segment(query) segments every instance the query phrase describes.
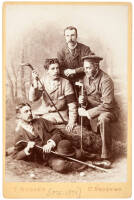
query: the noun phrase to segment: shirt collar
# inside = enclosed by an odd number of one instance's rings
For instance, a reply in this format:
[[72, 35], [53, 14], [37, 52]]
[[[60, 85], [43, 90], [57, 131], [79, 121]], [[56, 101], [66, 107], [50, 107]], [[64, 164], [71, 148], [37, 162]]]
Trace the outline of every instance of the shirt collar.
[[24, 121], [20, 119], [17, 121], [17, 124], [16, 131], [19, 130], [20, 126], [21, 127], [32, 134], [33, 136], [34, 134], [34, 132], [32, 122], [28, 122], [30, 123]]
[[74, 46], [70, 48], [69, 48], [67, 44], [67, 46], [69, 51], [71, 52], [71, 50], [74, 50], [77, 46], [77, 41], [75, 45], [76, 46]]

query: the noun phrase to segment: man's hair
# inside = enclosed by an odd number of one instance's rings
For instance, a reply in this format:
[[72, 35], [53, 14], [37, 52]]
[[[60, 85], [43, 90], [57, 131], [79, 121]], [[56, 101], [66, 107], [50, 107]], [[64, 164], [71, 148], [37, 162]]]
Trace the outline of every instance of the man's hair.
[[56, 58], [52, 58], [50, 59], [46, 59], [45, 61], [44, 68], [48, 70], [50, 65], [52, 64], [56, 64], [56, 62], [59, 66], [60, 65], [59, 60]]
[[21, 108], [23, 108], [25, 106], [29, 106], [31, 108], [30, 104], [26, 103], [21, 103], [17, 105], [16, 108], [16, 114], [20, 113]]
[[99, 62], [94, 62], [94, 61], [89, 63], [94, 64], [92, 65], [96, 68], [100, 67], [100, 66]]
[[77, 28], [73, 26], [69, 26], [64, 29], [64, 34], [65, 36], [65, 31], [68, 30], [75, 30], [76, 34], [76, 38], [77, 36]]

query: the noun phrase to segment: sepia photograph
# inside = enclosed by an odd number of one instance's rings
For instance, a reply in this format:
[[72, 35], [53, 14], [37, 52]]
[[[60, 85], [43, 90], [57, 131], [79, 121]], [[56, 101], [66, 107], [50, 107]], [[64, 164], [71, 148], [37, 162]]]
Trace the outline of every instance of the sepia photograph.
[[[74, 198], [97, 197], [103, 197], [103, 191], [108, 196], [128, 197], [131, 192], [131, 141], [131, 39], [131, 3], [87, 3], [77, 2], [73, 3], [61, 2], [5, 2], [3, 5], [3, 65], [4, 131], [4, 193], [6, 197], [25, 198], [23, 197]], [[38, 188], [39, 184], [55, 184], [55, 190], [45, 185]], [[58, 184], [66, 183], [70, 185], [68, 189], [66, 184], [59, 189]], [[86, 184], [86, 189], [85, 194], [82, 184]], [[30, 188], [30, 182], [37, 185]], [[44, 194], [41, 195], [41, 187]], [[37, 195], [33, 196], [36, 191]]]

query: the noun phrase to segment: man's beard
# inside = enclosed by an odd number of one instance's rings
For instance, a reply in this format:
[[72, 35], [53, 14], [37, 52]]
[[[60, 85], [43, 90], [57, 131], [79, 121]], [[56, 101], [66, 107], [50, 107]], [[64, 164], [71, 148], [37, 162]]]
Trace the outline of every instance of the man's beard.
[[72, 41], [70, 41], [67, 43], [69, 47], [74, 46], [75, 46], [76, 42], [71, 40]]
[[96, 67], [92, 72], [88, 73], [86, 73], [86, 76], [89, 78], [95, 78], [99, 72], [99, 67]]
[[51, 77], [53, 80], [59, 79], [60, 75], [58, 74], [54, 75]]
[[33, 116], [29, 116], [27, 120], [27, 122], [31, 122], [33, 120]]
[[94, 77], [95, 73], [96, 72], [91, 72], [93, 73], [87, 73], [87, 77], [90, 78], [90, 77]]

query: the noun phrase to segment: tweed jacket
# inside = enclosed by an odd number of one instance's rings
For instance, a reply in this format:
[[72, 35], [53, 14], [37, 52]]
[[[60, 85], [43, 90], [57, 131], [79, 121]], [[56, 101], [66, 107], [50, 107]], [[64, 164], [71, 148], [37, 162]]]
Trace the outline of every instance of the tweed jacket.
[[95, 78], [91, 80], [85, 75], [82, 81], [84, 86], [84, 93], [86, 98], [88, 111], [89, 115], [93, 118], [98, 116], [102, 113], [105, 112], [110, 112], [116, 114], [118, 113], [119, 109], [116, 102], [115, 103], [114, 92], [114, 85], [112, 80], [109, 76], [108, 74], [101, 70], [100, 69], [96, 77]]
[[67, 44], [60, 50], [58, 51], [57, 56], [59, 60], [60, 64], [61, 70], [60, 70], [62, 75], [64, 76], [64, 73], [63, 73], [65, 69], [75, 69], [77, 74], [73, 75], [73, 80], [72, 79], [72, 76], [71, 79], [72, 80], [73, 82], [75, 78], [77, 81], [81, 76], [82, 78], [83, 72], [83, 64], [81, 58], [84, 56], [86, 56], [90, 54], [91, 52], [90, 48], [87, 46], [81, 43], [77, 43], [77, 45], [75, 49], [74, 50], [74, 54], [72, 54], [69, 50], [67, 46]]
[[[50, 140], [50, 139], [55, 142], [56, 145], [62, 139], [62, 135], [59, 129], [54, 128], [54, 126], [48, 121], [42, 118], [36, 118], [38, 119], [33, 119], [31, 125], [33, 129], [33, 133], [32, 135], [29, 129], [29, 131], [22, 127], [21, 125], [16, 128], [15, 135], [15, 144], [19, 141], [23, 140], [28, 142], [29, 141], [33, 141], [37, 144], [36, 145], [42, 146], [46, 144], [47, 144], [48, 140]], [[15, 149], [14, 152], [13, 157], [18, 159], [22, 159], [27, 156], [26, 155], [24, 151], [24, 146], [20, 144], [21, 145], [15, 145]]]
[[[59, 112], [60, 111], [64, 111], [64, 110], [68, 111], [69, 119], [70, 120], [73, 122], [75, 122], [77, 117], [77, 109], [75, 97], [74, 92], [72, 86], [68, 80], [61, 77], [55, 82], [51, 82], [53, 81], [48, 78], [50, 77], [44, 77], [41, 81], [45, 88], [45, 89], [51, 98], [53, 102], [56, 106]], [[46, 94], [42, 89], [40, 85], [35, 90], [32, 85], [29, 91], [29, 100], [31, 101], [35, 101], [41, 98], [42, 102], [42, 103], [39, 109], [37, 110], [40, 110], [40, 114], [43, 114], [51, 112], [56, 112], [56, 111], [47, 95]]]

